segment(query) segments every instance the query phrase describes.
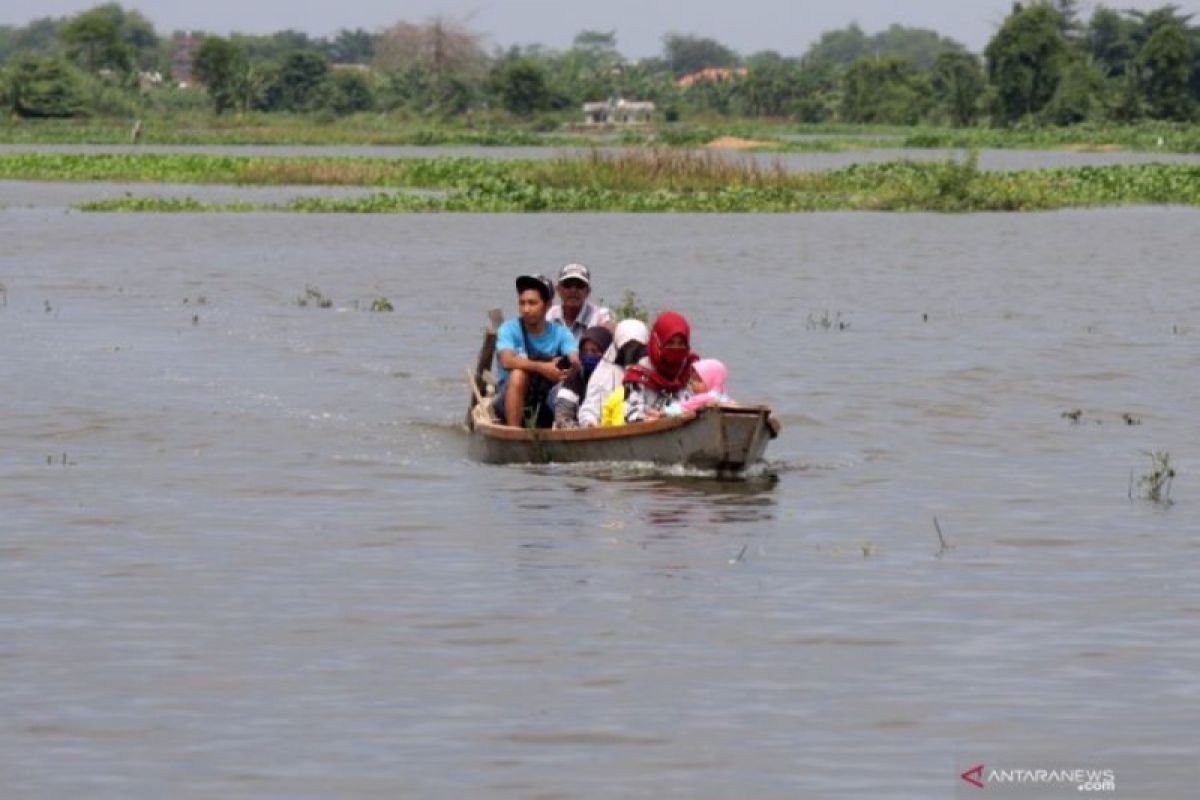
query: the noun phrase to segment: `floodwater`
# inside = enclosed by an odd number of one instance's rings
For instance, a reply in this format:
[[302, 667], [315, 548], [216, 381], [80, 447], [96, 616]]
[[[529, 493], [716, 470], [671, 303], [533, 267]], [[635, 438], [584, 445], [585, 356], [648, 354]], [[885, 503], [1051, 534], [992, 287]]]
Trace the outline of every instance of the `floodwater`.
[[[580, 157], [593, 151], [587, 148], [533, 146], [525, 147], [439, 147], [368, 145], [89, 145], [0, 144], [0, 154], [34, 152], [100, 154], [179, 153], [271, 157], [368, 157], [393, 158], [465, 157], [504, 160]], [[1086, 152], [1059, 150], [981, 149], [978, 153], [978, 163], [981, 169], [1000, 171], [1048, 168], [1156, 163], [1199, 165], [1200, 153], [1113, 151]], [[871, 148], [825, 153], [748, 153], [736, 151], [716, 151], [731, 159], [750, 159], [765, 165], [781, 164], [790, 171], [805, 172], [839, 169], [858, 163], [877, 163], [904, 159], [916, 161], [941, 161], [964, 158], [966, 151], [957, 149]], [[617, 149], [599, 148], [609, 152], [621, 152]]]
[[[11, 207], [0, 214], [0, 783], [5, 797], [950, 798], [970, 765], [1113, 768], [1119, 797], [1194, 797], [1200, 717], [1200, 425], [1200, 209], [1134, 208], [1028, 214], [590, 215], [106, 215]], [[703, 476], [604, 467], [496, 467], [469, 463], [459, 423], [487, 306], [513, 307], [512, 277], [523, 270], [551, 271], [568, 259], [593, 266], [597, 295], [612, 300], [633, 287], [651, 308], [677, 307], [693, 321], [697, 349], [728, 362], [733, 396], [772, 404], [785, 429], [769, 450], [772, 477], [723, 484]], [[1139, 498], [1151, 450], [1168, 450], [1176, 472], [1169, 507]], [[328, 309], [296, 302], [309, 287], [334, 300]], [[380, 295], [396, 305], [392, 314], [365, 310]]]

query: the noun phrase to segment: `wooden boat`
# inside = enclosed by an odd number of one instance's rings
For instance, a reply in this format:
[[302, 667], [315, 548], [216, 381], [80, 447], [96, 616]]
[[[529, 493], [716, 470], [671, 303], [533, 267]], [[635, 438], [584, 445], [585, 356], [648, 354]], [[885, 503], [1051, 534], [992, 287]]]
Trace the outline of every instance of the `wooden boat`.
[[497, 464], [560, 462], [647, 462], [663, 465], [679, 465], [736, 474], [762, 459], [769, 441], [777, 435], [779, 426], [766, 406], [756, 405], [724, 404], [702, 409], [698, 413], [615, 427], [560, 430], [519, 428], [499, 424], [491, 418], [487, 401], [476, 406], [469, 447], [471, 457], [482, 462]]
[[493, 309], [474, 373], [467, 371], [473, 393], [466, 420], [470, 436], [469, 453], [473, 459], [492, 464], [606, 462], [647, 462], [662, 465], [678, 465], [735, 474], [762, 460], [769, 441], [777, 436], [781, 427], [767, 406], [724, 403], [680, 416], [614, 427], [558, 430], [505, 426], [497, 422], [492, 411], [491, 379], [487, 371], [493, 356], [497, 330], [503, 318], [499, 309]]

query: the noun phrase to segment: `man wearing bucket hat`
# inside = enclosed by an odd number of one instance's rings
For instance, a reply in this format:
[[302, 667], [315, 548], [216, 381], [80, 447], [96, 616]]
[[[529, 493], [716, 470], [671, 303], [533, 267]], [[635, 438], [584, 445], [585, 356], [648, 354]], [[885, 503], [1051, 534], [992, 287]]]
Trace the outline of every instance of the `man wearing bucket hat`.
[[560, 322], [568, 328], [577, 342], [589, 327], [602, 326], [612, 330], [615, 324], [611, 311], [605, 307], [594, 305], [588, 301], [591, 289], [589, 268], [580, 263], [568, 263], [560, 269], [556, 286], [560, 304], [553, 307], [548, 312], [547, 319], [552, 322]]
[[553, 388], [580, 367], [575, 339], [562, 324], [548, 321], [547, 314], [553, 293], [553, 283], [544, 275], [521, 275], [516, 280], [519, 317], [504, 322], [499, 328], [496, 341], [499, 381], [494, 409], [501, 422], [513, 426], [524, 426], [527, 416], [533, 415], [539, 427], [549, 427], [553, 418], [553, 398], [548, 396]]

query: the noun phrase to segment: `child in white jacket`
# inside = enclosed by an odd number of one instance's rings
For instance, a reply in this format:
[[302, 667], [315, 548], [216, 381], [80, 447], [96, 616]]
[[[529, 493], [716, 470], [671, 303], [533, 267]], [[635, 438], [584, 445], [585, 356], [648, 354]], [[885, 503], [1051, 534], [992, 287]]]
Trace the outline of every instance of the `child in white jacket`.
[[639, 320], [629, 319], [620, 322], [616, 328], [613, 341], [587, 383], [586, 393], [578, 413], [578, 424], [584, 428], [599, 426], [604, 402], [615, 390], [622, 387], [625, 368], [636, 363], [645, 355], [649, 334], [647, 326]]

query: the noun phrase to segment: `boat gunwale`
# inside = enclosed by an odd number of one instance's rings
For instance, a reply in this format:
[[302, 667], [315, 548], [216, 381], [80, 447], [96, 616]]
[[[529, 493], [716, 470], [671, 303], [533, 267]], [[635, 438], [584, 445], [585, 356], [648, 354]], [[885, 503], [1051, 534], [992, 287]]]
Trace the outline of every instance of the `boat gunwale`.
[[[509, 441], [542, 442], [585, 442], [627, 438], [635, 438], [674, 430], [696, 422], [707, 409], [701, 409], [700, 413], [686, 412], [680, 416], [661, 418], [657, 420], [613, 426], [567, 429], [530, 429], [503, 425], [489, 420], [475, 420], [474, 432], [489, 438]], [[771, 411], [767, 406], [722, 403], [709, 408], [725, 413], [762, 415], [764, 421]]]

